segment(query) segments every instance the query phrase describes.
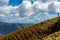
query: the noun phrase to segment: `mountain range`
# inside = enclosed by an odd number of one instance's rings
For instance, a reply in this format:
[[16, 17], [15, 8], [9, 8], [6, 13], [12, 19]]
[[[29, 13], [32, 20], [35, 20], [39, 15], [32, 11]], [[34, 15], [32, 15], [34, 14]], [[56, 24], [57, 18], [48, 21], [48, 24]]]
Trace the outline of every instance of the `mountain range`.
[[[43, 22], [38, 23], [33, 25], [26, 26], [25, 29], [23, 26], [22, 29], [17, 30], [13, 32], [6, 34], [2, 36], [0, 36], [0, 40], [60, 40], [60, 35], [59, 37], [60, 33], [60, 17], [55, 17], [57, 18], [50, 19]], [[13, 25], [16, 26], [16, 25], [17, 24]], [[19, 25], [20, 25], [20, 24], [19, 23]], [[4, 27], [5, 27], [5, 26], [4, 25]]]
[[0, 22], [0, 34], [3, 35], [7, 34], [12, 32], [23, 28], [27, 26], [32, 25], [32, 23], [10, 23]]

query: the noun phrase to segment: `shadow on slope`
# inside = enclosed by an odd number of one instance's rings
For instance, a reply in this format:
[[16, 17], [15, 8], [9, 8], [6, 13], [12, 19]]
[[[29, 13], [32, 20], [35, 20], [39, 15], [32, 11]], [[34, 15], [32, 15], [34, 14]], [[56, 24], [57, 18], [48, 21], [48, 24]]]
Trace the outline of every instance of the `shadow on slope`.
[[42, 22], [31, 26], [29, 26], [26, 28], [21, 29], [23, 30], [19, 30], [10, 34], [8, 34], [0, 38], [0, 40], [41, 40], [48, 35], [59, 30], [60, 30], [60, 26], [59, 28], [60, 24], [60, 20], [59, 22], [60, 18], [59, 20], [60, 16], [58, 19], [58, 17], [56, 18]]
[[48, 35], [52, 33], [56, 32], [60, 30], [60, 18], [59, 18], [56, 23], [53, 24], [49, 27], [47, 28], [49, 29], [44, 32]]

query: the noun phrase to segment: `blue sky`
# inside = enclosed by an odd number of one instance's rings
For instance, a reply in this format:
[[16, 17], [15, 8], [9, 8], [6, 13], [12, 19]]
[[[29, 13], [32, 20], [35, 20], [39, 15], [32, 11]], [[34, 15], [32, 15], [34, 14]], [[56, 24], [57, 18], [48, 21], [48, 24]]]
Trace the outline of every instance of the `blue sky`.
[[9, 2], [9, 6], [10, 5], [16, 6], [21, 4], [23, 0], [10, 0]]
[[41, 22], [45, 20], [51, 19], [57, 17], [57, 13], [60, 13], [60, 1], [59, 3], [60, 0], [5, 0], [7, 1], [3, 0], [0, 0], [0, 21], [11, 23], [36, 23]]
[[[22, 0], [10, 0], [9, 3], [9, 5], [15, 6], [19, 5], [24, 1]], [[30, 1], [33, 5], [34, 0], [30, 0]]]

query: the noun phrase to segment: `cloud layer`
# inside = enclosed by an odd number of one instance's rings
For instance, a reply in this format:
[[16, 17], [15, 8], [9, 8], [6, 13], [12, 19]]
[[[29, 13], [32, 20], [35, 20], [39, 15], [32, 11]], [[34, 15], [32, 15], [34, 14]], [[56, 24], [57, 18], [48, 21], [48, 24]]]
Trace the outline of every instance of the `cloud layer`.
[[[43, 21], [49, 19], [53, 18], [57, 16], [56, 14], [60, 12], [60, 2], [57, 0], [23, 0], [23, 1], [20, 5], [16, 6], [11, 6], [13, 5], [8, 6], [9, 2], [9, 0], [5, 1], [6, 0], [1, 0], [0, 3], [0, 21], [2, 21], [12, 23], [34, 23]], [[33, 4], [30, 2], [33, 1]], [[42, 17], [43, 17], [43, 18], [42, 19]]]
[[9, 0], [0, 0], [0, 6], [3, 6], [8, 5]]

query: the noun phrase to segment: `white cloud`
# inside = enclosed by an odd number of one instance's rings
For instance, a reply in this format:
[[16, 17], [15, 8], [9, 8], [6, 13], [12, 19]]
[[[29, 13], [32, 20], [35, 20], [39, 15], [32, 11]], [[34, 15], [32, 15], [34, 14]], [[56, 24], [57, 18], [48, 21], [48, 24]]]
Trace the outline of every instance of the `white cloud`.
[[5, 17], [5, 15], [4, 14], [0, 14], [0, 17]]
[[29, 16], [40, 13], [40, 12], [44, 12], [48, 11], [48, 3], [42, 3], [41, 1], [41, 3], [37, 1], [35, 3], [34, 1], [34, 5], [33, 3], [32, 5], [30, 1], [23, 1], [23, 3], [19, 6], [18, 10], [17, 8], [19, 14], [21, 15], [19, 16], [25, 16], [23, 17], [28, 16]]
[[7, 13], [14, 12], [16, 10], [17, 6], [13, 7], [14, 6], [2, 6], [4, 7], [0, 7], [0, 12], [4, 11], [2, 12]]
[[13, 19], [13, 17], [19, 16], [18, 15], [18, 13], [16, 13], [16, 8], [19, 6], [13, 6], [15, 7], [11, 6], [2, 6], [4, 7], [0, 7], [0, 17], [2, 21], [5, 20], [3, 21]]
[[45, 3], [50, 3], [55, 1], [59, 1], [57, 0], [23, 0], [26, 1], [35, 1], [33, 2], [37, 1]]
[[19, 6], [18, 10], [17, 8], [19, 14], [21, 15], [19, 16], [25, 16], [23, 17], [28, 16], [29, 16], [33, 14], [34, 12], [33, 11], [32, 4], [28, 1], [23, 1], [23, 3]]
[[41, 3], [37, 1], [36, 2], [35, 1], [33, 5], [34, 11], [35, 13], [46, 12], [48, 11], [48, 3], [42, 3], [41, 1]]
[[[57, 16], [55, 15], [52, 14], [52, 15], [47, 12], [52, 12], [52, 11], [56, 12], [60, 12], [60, 2], [59, 2], [56, 0], [33, 0], [34, 2], [32, 5], [30, 1], [32, 0], [25, 0], [22, 2], [23, 3], [18, 6], [8, 6], [8, 4], [9, 0], [5, 1], [7, 0], [1, 0], [0, 2], [4, 4], [3, 7], [0, 3], [0, 18], [3, 18], [1, 19], [5, 21], [3, 22], [11, 22], [9, 23], [14, 22], [22, 22], [20, 23], [24, 22], [28, 22], [26, 23], [31, 22], [37, 22], [41, 20], [45, 20], [49, 18], [51, 19], [52, 18]], [[2, 6], [2, 7], [1, 8], [1, 6]], [[51, 17], [50, 18], [50, 16], [51, 16]], [[43, 18], [42, 19], [42, 17], [43, 17]]]
[[8, 5], [9, 0], [0, 0], [0, 6], [4, 6]]
[[55, 6], [55, 10], [56, 12], [60, 12], [60, 2], [54, 2]]
[[60, 12], [60, 2], [56, 1], [52, 2], [49, 6], [49, 9], [47, 9], [51, 12], [52, 11], [59, 13], [57, 12]]

